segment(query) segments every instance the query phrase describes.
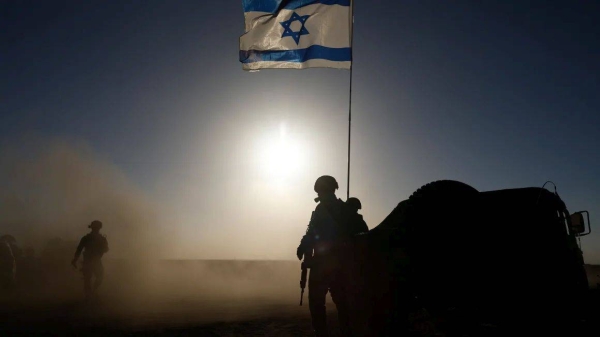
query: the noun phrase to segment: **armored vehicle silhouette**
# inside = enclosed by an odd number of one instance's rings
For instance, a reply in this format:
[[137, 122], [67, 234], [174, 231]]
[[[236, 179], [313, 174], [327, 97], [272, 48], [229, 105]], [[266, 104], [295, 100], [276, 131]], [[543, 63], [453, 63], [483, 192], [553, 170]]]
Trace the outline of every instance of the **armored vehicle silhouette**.
[[481, 192], [461, 182], [445, 180], [424, 185], [396, 207], [381, 224], [356, 238], [355, 257], [357, 294], [361, 294], [365, 312], [369, 313], [371, 327], [377, 336], [392, 335], [398, 332], [421, 310], [425, 310], [436, 327], [451, 335], [483, 335], [485, 329], [494, 329], [514, 335], [518, 330], [567, 327], [580, 316], [580, 301], [589, 288], [579, 238], [590, 233], [589, 214], [585, 211], [571, 214], [556, 192], [534, 187]]

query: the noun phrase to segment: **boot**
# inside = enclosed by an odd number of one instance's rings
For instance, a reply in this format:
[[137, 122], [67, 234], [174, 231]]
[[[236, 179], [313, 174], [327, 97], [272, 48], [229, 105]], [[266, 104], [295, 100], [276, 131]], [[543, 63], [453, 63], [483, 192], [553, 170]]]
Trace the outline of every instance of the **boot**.
[[329, 337], [327, 330], [314, 330], [314, 336], [317, 337]]

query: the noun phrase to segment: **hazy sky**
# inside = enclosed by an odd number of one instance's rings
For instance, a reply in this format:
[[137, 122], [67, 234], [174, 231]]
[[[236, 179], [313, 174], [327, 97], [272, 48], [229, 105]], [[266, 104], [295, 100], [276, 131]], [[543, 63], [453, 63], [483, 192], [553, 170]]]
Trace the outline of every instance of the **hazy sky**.
[[[348, 93], [349, 71], [327, 69], [295, 70], [267, 70], [256, 73], [244, 73], [238, 60], [238, 39], [244, 28], [241, 0], [189, 1], [0, 1], [0, 141], [9, 148], [16, 138], [29, 134], [88, 146], [157, 204], [161, 226], [174, 232], [170, 257], [201, 258], [292, 258], [314, 207], [312, 185], [317, 176], [331, 173], [341, 184], [338, 195], [345, 198]], [[361, 198], [366, 221], [372, 229], [402, 200], [423, 184], [440, 179], [458, 179], [480, 190], [541, 186], [547, 179], [555, 182], [570, 211], [590, 210], [593, 227], [600, 215], [600, 3], [592, 1], [461, 1], [358, 1], [355, 6], [353, 125], [351, 195]], [[282, 133], [295, 156], [284, 161], [298, 164], [295, 170], [279, 172], [269, 158], [273, 144], [278, 144]], [[593, 233], [582, 240], [588, 262], [600, 263], [600, 227], [593, 228]], [[106, 232], [118, 236], [118, 225], [106, 223]]]

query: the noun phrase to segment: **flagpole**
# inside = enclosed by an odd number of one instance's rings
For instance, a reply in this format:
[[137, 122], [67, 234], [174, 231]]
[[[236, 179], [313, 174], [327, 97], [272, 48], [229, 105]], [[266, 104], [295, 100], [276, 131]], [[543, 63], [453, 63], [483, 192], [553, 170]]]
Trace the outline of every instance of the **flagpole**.
[[352, 112], [352, 75], [353, 61], [353, 48], [354, 50], [353, 41], [354, 19], [354, 0], [351, 0], [351, 22], [350, 51], [351, 55], [350, 72], [349, 99], [349, 104], [348, 127], [348, 156], [347, 179], [347, 199], [349, 199], [350, 193], [350, 175], [351, 141], [351, 134]]

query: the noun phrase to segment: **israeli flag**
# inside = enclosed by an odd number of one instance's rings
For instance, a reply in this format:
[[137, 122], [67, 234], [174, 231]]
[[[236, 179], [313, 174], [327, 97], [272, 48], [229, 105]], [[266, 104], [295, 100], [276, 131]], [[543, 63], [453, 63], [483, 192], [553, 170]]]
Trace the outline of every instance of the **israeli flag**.
[[351, 0], [242, 0], [245, 13], [245, 34], [240, 37], [240, 61], [243, 65], [243, 70], [254, 70], [270, 68], [290, 68], [301, 69], [317, 67], [323, 67], [343, 69], [350, 69], [352, 58], [351, 48], [352, 20]]

